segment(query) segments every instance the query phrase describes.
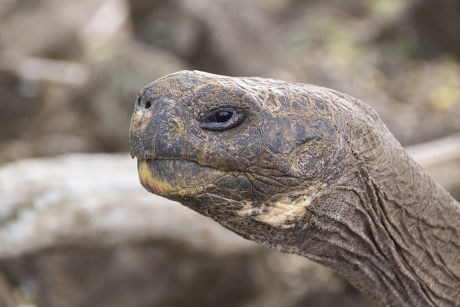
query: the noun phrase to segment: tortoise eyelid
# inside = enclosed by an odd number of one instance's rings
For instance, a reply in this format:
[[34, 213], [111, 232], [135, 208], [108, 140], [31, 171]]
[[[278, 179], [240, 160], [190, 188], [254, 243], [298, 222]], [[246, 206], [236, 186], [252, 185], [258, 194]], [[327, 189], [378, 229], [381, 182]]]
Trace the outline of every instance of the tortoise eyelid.
[[200, 128], [213, 131], [220, 131], [227, 130], [233, 128], [237, 126], [242, 122], [244, 118], [244, 114], [230, 107], [226, 107], [220, 108], [211, 111], [203, 117], [200, 121]]

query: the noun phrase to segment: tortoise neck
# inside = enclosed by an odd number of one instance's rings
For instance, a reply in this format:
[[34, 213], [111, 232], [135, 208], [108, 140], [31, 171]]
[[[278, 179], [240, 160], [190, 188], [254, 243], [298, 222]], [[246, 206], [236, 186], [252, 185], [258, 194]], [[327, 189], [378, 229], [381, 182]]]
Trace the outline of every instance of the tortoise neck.
[[327, 265], [342, 273], [353, 284], [389, 306], [439, 306], [460, 304], [460, 205], [419, 166], [398, 144], [394, 146], [388, 146], [357, 154], [359, 158], [353, 171], [343, 177], [327, 192], [327, 196], [317, 199], [307, 213], [314, 219], [307, 222], [316, 226], [314, 238], [321, 240], [322, 247], [310, 246], [301, 253]]

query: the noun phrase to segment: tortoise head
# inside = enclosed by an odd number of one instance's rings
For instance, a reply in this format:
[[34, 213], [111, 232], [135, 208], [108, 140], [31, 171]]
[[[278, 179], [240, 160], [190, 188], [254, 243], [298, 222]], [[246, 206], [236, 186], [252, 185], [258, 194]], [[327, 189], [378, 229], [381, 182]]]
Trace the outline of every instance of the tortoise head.
[[332, 90], [304, 84], [292, 84], [263, 78], [233, 78], [198, 72], [183, 71], [166, 76], [145, 87], [136, 102], [130, 130], [131, 153], [137, 157], [140, 180], [147, 190], [177, 201], [216, 220], [221, 224], [247, 238], [285, 252], [297, 253], [321, 262], [341, 273], [357, 287], [378, 298], [386, 305], [404, 305], [419, 306], [444, 304], [455, 289], [444, 286], [458, 282], [453, 273], [458, 267], [458, 244], [451, 240], [457, 237], [459, 205], [411, 159], [371, 109], [360, 101]]
[[314, 198], [318, 196], [330, 182], [340, 176], [350, 156], [350, 149], [342, 131], [346, 121], [332, 117], [331, 109], [338, 107], [325, 92], [323, 88], [260, 78], [234, 78], [193, 71], [181, 71], [161, 78], [146, 86], [137, 98], [131, 122], [130, 139], [132, 156], [138, 158], [138, 171], [141, 184], [151, 192], [182, 203], [203, 214], [207, 215], [229, 227], [230, 221], [251, 220], [274, 227], [283, 228], [293, 227]]

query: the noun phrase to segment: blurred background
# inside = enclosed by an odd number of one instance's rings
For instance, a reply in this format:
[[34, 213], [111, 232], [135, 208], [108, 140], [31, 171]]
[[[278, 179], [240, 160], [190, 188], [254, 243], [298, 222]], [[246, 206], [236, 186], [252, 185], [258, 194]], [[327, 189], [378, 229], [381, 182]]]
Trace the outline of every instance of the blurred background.
[[137, 180], [135, 161], [128, 159], [128, 132], [130, 116], [137, 93], [146, 84], [165, 74], [184, 69], [193, 69], [234, 76], [259, 76], [320, 85], [340, 90], [365, 101], [375, 108], [394, 135], [451, 192], [454, 197], [460, 199], [460, 2], [453, 0], [158, 0], [0, 0], [0, 306], [140, 306], [379, 306], [370, 299], [360, 294], [334, 273], [303, 258], [276, 253], [239, 238], [213, 223], [177, 205], [143, 191]]

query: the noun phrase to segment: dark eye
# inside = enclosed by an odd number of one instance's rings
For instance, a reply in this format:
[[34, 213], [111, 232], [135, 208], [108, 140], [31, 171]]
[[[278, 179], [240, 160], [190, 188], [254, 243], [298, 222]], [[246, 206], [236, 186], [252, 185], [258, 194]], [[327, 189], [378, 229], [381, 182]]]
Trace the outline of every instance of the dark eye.
[[238, 112], [232, 108], [220, 108], [210, 112], [202, 118], [200, 125], [201, 128], [215, 131], [219, 131], [229, 129], [238, 126], [242, 122], [244, 115]]

